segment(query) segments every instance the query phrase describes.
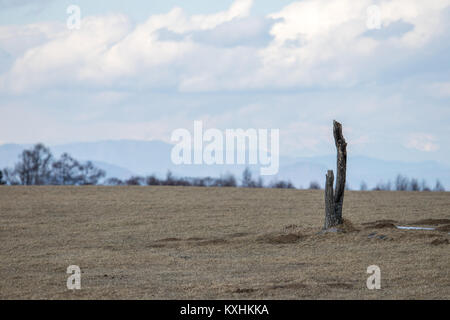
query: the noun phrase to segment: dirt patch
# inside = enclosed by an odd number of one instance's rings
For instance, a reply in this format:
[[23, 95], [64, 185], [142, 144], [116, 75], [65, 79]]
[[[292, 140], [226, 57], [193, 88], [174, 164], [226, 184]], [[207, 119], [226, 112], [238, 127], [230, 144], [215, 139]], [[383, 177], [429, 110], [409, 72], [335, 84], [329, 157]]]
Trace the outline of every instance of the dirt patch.
[[448, 225], [444, 225], [436, 228], [435, 230], [443, 232], [450, 232], [450, 224], [446, 224]]
[[343, 220], [343, 224], [339, 227], [345, 232], [356, 232], [360, 230], [358, 229], [357, 229], [349, 219], [344, 218]]
[[180, 243], [184, 240], [183, 239], [172, 237], [168, 237], [170, 238], [165, 238], [156, 240], [145, 246], [148, 248], [157, 248], [176, 247]]
[[274, 244], [290, 244], [299, 242], [300, 240], [304, 238], [304, 236], [298, 232], [296, 233], [280, 234], [272, 233], [274, 234], [269, 234], [258, 237], [257, 241], [260, 242]]
[[156, 240], [156, 242], [173, 242], [182, 241], [182, 239], [176, 238], [166, 238], [162, 239]]
[[267, 291], [276, 290], [304, 290], [309, 287], [306, 284], [298, 282], [292, 282], [288, 283], [282, 283], [262, 288], [239, 288], [231, 292], [234, 292], [232, 293], [245, 294], [249, 294], [254, 293], [259, 291], [267, 293]]
[[434, 239], [431, 243], [431, 245], [436, 245], [434, 246], [440, 245], [449, 244], [449, 240], [444, 238], [438, 238]]
[[450, 224], [450, 219], [424, 219], [420, 220], [410, 223], [412, 225], [435, 225], [446, 224]]
[[186, 239], [174, 238], [168, 238], [160, 239], [155, 241], [146, 247], [154, 248], [177, 247], [183, 245], [192, 245], [192, 244], [200, 246], [215, 245], [227, 243], [226, 239], [218, 238], [214, 238], [210, 239], [198, 237], [191, 237]]
[[382, 223], [377, 223], [367, 227], [365, 228], [374, 228], [378, 229], [389, 228], [396, 228], [396, 226], [392, 223], [384, 222], [380, 222]]
[[233, 293], [245, 294], [252, 293], [258, 290], [251, 288], [239, 288], [235, 290], [234, 289]]
[[366, 222], [361, 224], [364, 225], [371, 225], [381, 223], [381, 224], [385, 223], [396, 224], [399, 222], [395, 220], [385, 219], [381, 219], [383, 220], [378, 220], [371, 222]]
[[200, 241], [195, 244], [201, 246], [211, 245], [215, 245], [226, 244], [227, 242], [227, 240], [219, 238], [215, 239], [213, 239]]
[[269, 289], [273, 290], [280, 289], [291, 289], [295, 290], [308, 288], [307, 287], [307, 285], [303, 283], [294, 282], [292, 283], [280, 284], [274, 285], [268, 288]]
[[284, 230], [287, 231], [291, 231], [291, 232], [299, 229], [300, 228], [299, 226], [295, 224], [290, 224], [292, 225], [288, 225], [284, 227]]
[[369, 239], [373, 239], [386, 240], [390, 240], [391, 238], [386, 235], [380, 234], [378, 234], [375, 232], [371, 233], [366, 237]]
[[191, 237], [186, 240], [188, 241], [200, 241], [205, 240], [205, 238], [197, 237]]
[[243, 232], [237, 232], [239, 233], [234, 233], [227, 236], [230, 238], [237, 238], [244, 237], [250, 235], [249, 233]]
[[365, 225], [365, 229], [383, 229], [385, 228], [394, 229], [396, 228], [395, 221], [391, 220], [380, 220], [372, 222], [362, 224]]
[[347, 219], [343, 219], [343, 223], [339, 225], [327, 229], [323, 229], [317, 234], [322, 235], [320, 234], [335, 233], [342, 233], [357, 232], [360, 230], [356, 228], [351, 221]]
[[425, 231], [417, 230], [419, 231], [413, 230], [397, 230], [400, 232], [395, 234], [396, 239], [406, 241], [406, 242], [411, 241], [419, 240], [423, 239], [423, 243], [428, 243], [429, 239], [434, 238], [439, 235], [432, 231]]
[[[450, 299], [448, 268], [450, 264], [449, 246], [450, 236], [443, 232], [403, 230], [389, 228], [365, 230], [364, 222], [392, 218], [391, 224], [406, 225], [413, 220], [449, 218], [450, 192], [435, 193], [346, 191], [343, 215], [362, 231], [358, 232], [315, 236], [323, 225], [323, 190], [303, 190], [239, 188], [123, 187], [0, 187], [0, 299], [173, 299], [214, 300], [243, 298], [254, 299], [365, 299]], [[66, 289], [67, 265], [80, 265], [82, 274], [82, 290], [70, 291]], [[382, 271], [382, 290], [366, 290], [367, 266], [378, 263]], [[269, 244], [280, 235], [293, 244]], [[233, 237], [233, 233], [249, 233], [244, 238]], [[378, 236], [389, 236], [389, 241], [381, 240]], [[431, 227], [446, 226], [449, 222]], [[211, 244], [202, 246], [201, 241]]]
[[331, 288], [344, 289], [353, 289], [354, 286], [352, 284], [346, 283], [327, 283], [326, 285]]

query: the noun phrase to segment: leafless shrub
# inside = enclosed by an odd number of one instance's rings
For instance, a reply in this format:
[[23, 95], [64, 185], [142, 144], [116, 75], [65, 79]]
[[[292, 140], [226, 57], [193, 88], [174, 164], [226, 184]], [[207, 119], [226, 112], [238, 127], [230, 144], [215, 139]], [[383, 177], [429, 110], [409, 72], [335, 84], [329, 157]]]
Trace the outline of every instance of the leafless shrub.
[[437, 180], [434, 188], [433, 191], [440, 192], [446, 191], [445, 190], [445, 189], [439, 180]]
[[312, 190], [320, 190], [321, 188], [320, 184], [318, 182], [314, 181], [312, 181], [309, 186], [309, 189]]
[[144, 184], [145, 182], [145, 178], [138, 176], [133, 176], [131, 177], [125, 181], [125, 184], [129, 186], [140, 186]]
[[270, 184], [270, 188], [290, 189], [295, 189], [294, 185], [289, 181], [285, 181], [281, 180], [279, 181], [275, 181]]
[[112, 177], [114, 178], [110, 178], [106, 180], [105, 184], [107, 185], [114, 186], [118, 186], [126, 184], [120, 179], [116, 178]]
[[407, 191], [408, 189], [409, 184], [409, 180], [408, 178], [403, 176], [399, 174], [400, 175], [397, 175], [395, 186], [397, 191]]

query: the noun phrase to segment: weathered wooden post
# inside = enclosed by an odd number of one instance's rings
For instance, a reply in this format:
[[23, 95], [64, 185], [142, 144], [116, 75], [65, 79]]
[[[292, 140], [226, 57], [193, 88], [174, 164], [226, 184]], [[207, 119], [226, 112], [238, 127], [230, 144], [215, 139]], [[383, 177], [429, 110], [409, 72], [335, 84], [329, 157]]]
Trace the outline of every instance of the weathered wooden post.
[[325, 218], [324, 229], [328, 229], [343, 223], [342, 213], [346, 176], [346, 169], [347, 155], [346, 148], [347, 144], [342, 133], [342, 126], [338, 121], [333, 121], [333, 133], [337, 150], [337, 174], [335, 191], [333, 191], [334, 175], [332, 170], [328, 171], [326, 176], [325, 193]]

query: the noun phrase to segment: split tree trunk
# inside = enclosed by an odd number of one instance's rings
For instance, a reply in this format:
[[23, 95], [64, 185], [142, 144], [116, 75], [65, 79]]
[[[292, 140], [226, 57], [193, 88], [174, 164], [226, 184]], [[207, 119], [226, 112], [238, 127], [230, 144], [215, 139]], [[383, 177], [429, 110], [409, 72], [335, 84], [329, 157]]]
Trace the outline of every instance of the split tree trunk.
[[335, 191], [333, 190], [334, 176], [333, 171], [329, 170], [326, 176], [325, 193], [325, 218], [324, 229], [328, 229], [343, 223], [342, 213], [346, 176], [346, 169], [347, 155], [346, 148], [347, 144], [342, 133], [342, 126], [338, 121], [333, 121], [333, 131], [337, 153], [337, 174]]

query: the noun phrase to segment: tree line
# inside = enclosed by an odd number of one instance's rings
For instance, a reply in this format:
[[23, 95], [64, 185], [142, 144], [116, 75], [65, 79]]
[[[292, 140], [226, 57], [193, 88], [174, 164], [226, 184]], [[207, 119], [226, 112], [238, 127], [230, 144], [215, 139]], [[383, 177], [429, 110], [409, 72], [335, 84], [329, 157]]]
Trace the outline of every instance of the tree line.
[[[170, 170], [162, 180], [155, 175], [145, 176], [133, 176], [124, 180], [113, 178], [103, 179], [107, 176], [105, 171], [95, 166], [91, 161], [81, 162], [64, 152], [58, 160], [53, 156], [49, 148], [42, 144], [37, 144], [30, 149], [24, 150], [19, 156], [18, 161], [13, 168], [6, 168], [0, 171], [0, 185], [84, 185], [135, 186], [185, 186], [208, 187], [227, 187], [264, 188], [296, 189], [291, 181], [277, 180], [265, 184], [261, 177], [254, 179], [251, 171], [248, 167], [243, 171], [240, 185], [233, 174], [226, 174], [219, 177], [175, 177]], [[420, 181], [414, 178], [410, 179], [399, 174], [393, 184], [390, 180], [386, 183], [380, 182], [371, 190], [379, 191], [383, 190], [388, 191], [394, 190], [401, 191], [446, 191], [438, 179], [434, 187], [430, 189], [425, 180]], [[317, 190], [321, 189], [321, 185], [316, 181], [312, 181], [307, 189]], [[368, 190], [367, 184], [363, 181], [360, 187], [361, 192]], [[346, 189], [351, 190], [347, 185]]]
[[[376, 191], [432, 191], [441, 192], [445, 191], [445, 189], [441, 182], [437, 179], [433, 188], [429, 187], [426, 180], [419, 181], [419, 179], [413, 178], [409, 178], [400, 174], [398, 174], [393, 184], [390, 180], [387, 182], [380, 182], [371, 190]], [[367, 184], [363, 181], [360, 186], [360, 191], [367, 191], [368, 189]]]
[[121, 180], [117, 178], [111, 178], [106, 180], [104, 184], [109, 185], [117, 186], [121, 185], [148, 186], [185, 186], [208, 187], [233, 187], [256, 188], [271, 188], [296, 189], [290, 181], [276, 180], [266, 185], [260, 176], [257, 180], [253, 179], [252, 174], [249, 168], [246, 168], [243, 172], [240, 185], [234, 175], [228, 173], [217, 178], [211, 177], [175, 177], [170, 170], [167, 173], [165, 179], [160, 179], [154, 175], [146, 176], [148, 177], [134, 176], [125, 180]]
[[0, 184], [17, 185], [97, 185], [101, 179], [106, 176], [106, 172], [96, 167], [91, 161], [81, 162], [75, 159], [65, 152], [59, 159], [55, 159], [49, 148], [41, 144], [36, 144], [33, 148], [24, 150], [19, 156], [19, 160], [13, 168], [6, 168], [0, 172]]
[[[105, 171], [95, 166], [91, 161], [81, 162], [71, 156], [67, 153], [62, 154], [59, 159], [55, 158], [48, 147], [40, 143], [29, 149], [24, 150], [19, 156], [18, 162], [11, 168], [5, 168], [0, 171], [0, 185], [107, 185], [116, 186], [121, 185], [178, 186], [219, 187], [235, 187], [239, 186], [236, 178], [231, 174], [227, 174], [223, 175], [218, 178], [207, 177], [203, 178], [191, 178], [187, 177], [181, 178], [175, 177], [169, 170], [165, 179], [160, 179], [154, 175], [145, 177], [139, 176], [134, 176], [124, 180], [116, 178], [110, 178], [105, 180], [106, 175]], [[294, 185], [289, 181], [285, 181], [279, 180], [272, 182], [266, 186], [261, 179], [253, 180], [251, 172], [248, 168], [244, 170], [241, 186], [243, 187], [262, 188], [266, 187], [277, 188], [294, 188]]]

